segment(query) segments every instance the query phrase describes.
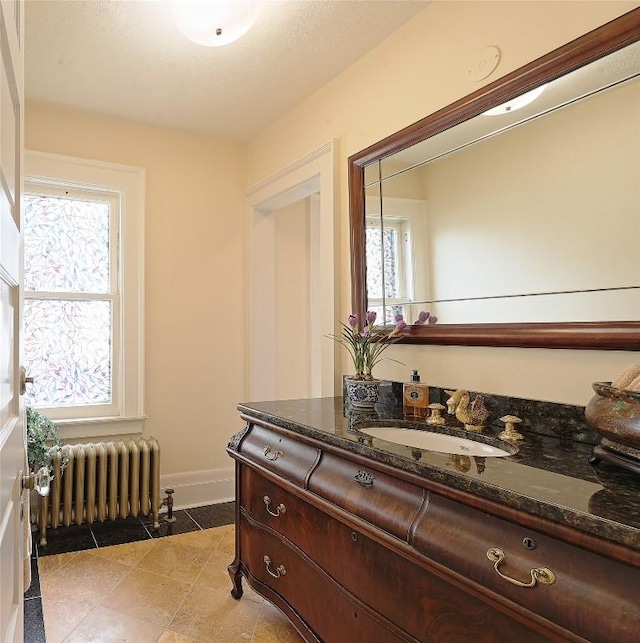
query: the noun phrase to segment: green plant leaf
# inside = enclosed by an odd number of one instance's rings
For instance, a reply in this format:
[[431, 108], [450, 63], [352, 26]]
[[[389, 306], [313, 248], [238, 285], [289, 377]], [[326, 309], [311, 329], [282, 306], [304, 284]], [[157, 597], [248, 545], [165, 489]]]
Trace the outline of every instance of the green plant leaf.
[[[49, 418], [32, 407], [27, 406], [26, 410], [27, 422], [26, 432], [27, 442], [27, 457], [31, 472], [34, 472], [46, 465], [52, 475], [52, 466], [53, 456], [62, 449], [63, 442], [60, 437], [57, 425]], [[66, 466], [67, 458], [63, 456], [61, 464], [61, 471]]]

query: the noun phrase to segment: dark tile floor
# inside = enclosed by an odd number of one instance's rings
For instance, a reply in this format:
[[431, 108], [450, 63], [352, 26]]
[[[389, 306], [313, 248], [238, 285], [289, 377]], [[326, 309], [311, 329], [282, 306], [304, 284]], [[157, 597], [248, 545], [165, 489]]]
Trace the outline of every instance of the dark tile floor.
[[37, 560], [36, 548], [34, 539], [33, 551], [31, 558], [31, 571], [32, 581], [30, 586], [24, 596], [24, 639], [25, 643], [46, 643], [43, 615], [43, 610], [39, 578]]
[[235, 521], [235, 502], [227, 502], [181, 510], [173, 511], [174, 522], [168, 522], [166, 513], [160, 514], [160, 525], [158, 529], [154, 529], [151, 517], [132, 517], [88, 525], [77, 525], [47, 530], [47, 546], [40, 546], [38, 532], [33, 535], [33, 550], [31, 560], [32, 582], [24, 597], [24, 643], [46, 643], [37, 559], [39, 557], [109, 546], [153, 538], [157, 538], [231, 524]]

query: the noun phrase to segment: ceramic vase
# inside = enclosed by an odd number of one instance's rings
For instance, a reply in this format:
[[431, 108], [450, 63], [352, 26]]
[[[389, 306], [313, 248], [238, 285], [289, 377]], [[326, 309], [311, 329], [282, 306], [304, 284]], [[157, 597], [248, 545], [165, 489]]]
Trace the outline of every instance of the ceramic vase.
[[602, 436], [599, 444], [593, 450], [592, 465], [602, 459], [640, 474], [640, 392], [623, 390], [612, 387], [609, 382], [597, 382], [592, 384], [595, 394], [585, 408], [585, 418], [588, 425]]
[[380, 380], [359, 380], [346, 377], [346, 386], [347, 396], [352, 407], [358, 409], [372, 409], [378, 400], [379, 394]]

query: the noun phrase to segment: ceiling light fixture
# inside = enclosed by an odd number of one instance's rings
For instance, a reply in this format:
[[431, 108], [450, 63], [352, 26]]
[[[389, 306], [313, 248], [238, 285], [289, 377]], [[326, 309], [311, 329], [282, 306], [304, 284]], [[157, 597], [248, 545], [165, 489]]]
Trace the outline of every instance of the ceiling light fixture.
[[508, 113], [522, 108], [529, 104], [538, 98], [548, 86], [545, 84], [517, 97], [514, 99], [484, 112], [483, 115], [490, 116], [494, 116]]
[[237, 40], [247, 33], [256, 21], [260, 8], [260, 3], [247, 0], [175, 0], [172, 4], [172, 11], [173, 19], [179, 31], [188, 39], [198, 44], [210, 47], [226, 45]]

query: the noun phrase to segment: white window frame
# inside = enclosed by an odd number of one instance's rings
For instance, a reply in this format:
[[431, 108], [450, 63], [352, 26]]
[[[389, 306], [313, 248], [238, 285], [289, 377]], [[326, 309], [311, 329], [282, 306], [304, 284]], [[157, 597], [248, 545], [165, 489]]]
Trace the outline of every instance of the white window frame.
[[[397, 265], [396, 275], [399, 297], [390, 297], [368, 298], [369, 307], [381, 307], [384, 300], [388, 306], [400, 305], [411, 302], [413, 297], [411, 274], [407, 267], [411, 265], [410, 259], [411, 237], [411, 226], [410, 221], [404, 218], [396, 217], [391, 218], [385, 215], [384, 220], [384, 229], [391, 229], [395, 230], [396, 247], [395, 254]], [[380, 229], [380, 215], [366, 215], [366, 228]]]
[[62, 438], [94, 438], [100, 436], [142, 433], [145, 416], [144, 410], [144, 244], [145, 170], [140, 168], [27, 150], [25, 180], [27, 191], [38, 192], [30, 186], [45, 186], [53, 190], [68, 190], [72, 193], [79, 190], [101, 191], [118, 199], [120, 207], [116, 233], [118, 240], [116, 257], [112, 256], [113, 266], [118, 266], [119, 284], [119, 305], [115, 305], [113, 311], [114, 330], [112, 404], [77, 407], [38, 407], [58, 424]]
[[[406, 307], [417, 301], [423, 301], [429, 290], [428, 263], [422, 262], [421, 255], [427, 255], [426, 250], [421, 253], [416, 253], [415, 248], [427, 249], [427, 223], [426, 204], [423, 200], [394, 197], [383, 197], [382, 203], [384, 215], [382, 224], [386, 227], [394, 227], [398, 232], [398, 275], [400, 296], [395, 298], [368, 298], [368, 308], [382, 308], [384, 303], [385, 307], [402, 306]], [[366, 227], [380, 227], [380, 199], [376, 196], [367, 196], [365, 223]]]

